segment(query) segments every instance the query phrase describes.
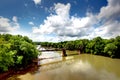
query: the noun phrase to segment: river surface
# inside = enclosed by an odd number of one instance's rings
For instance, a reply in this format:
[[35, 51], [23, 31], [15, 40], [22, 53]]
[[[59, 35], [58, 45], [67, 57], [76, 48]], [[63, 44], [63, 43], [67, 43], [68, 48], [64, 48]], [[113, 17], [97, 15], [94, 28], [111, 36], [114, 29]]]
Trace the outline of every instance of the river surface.
[[28, 73], [23, 74], [19, 75], [16, 75], [16, 76], [12, 78], [8, 78], [8, 80], [120, 80], [120, 59], [113, 59], [106, 57], [99, 56], [87, 54], [75, 55], [74, 56], [62, 57], [61, 56], [59, 53], [55, 52], [43, 52], [41, 56], [38, 57], [41, 58], [45, 58], [38, 63], [40, 66], [37, 71], [33, 71], [33, 73], [28, 72]]

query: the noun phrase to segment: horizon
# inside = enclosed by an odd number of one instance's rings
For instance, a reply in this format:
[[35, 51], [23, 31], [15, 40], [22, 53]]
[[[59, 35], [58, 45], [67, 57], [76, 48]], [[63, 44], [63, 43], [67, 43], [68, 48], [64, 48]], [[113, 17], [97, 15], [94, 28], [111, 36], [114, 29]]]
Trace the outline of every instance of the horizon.
[[85, 39], [92, 39], [99, 36], [104, 39], [115, 38], [116, 36], [120, 36], [120, 0], [96, 0], [98, 1], [92, 0], [65, 0], [67, 1], [61, 0], [51, 0], [53, 1], [47, 0], [22, 0], [18, 1], [14, 0], [9, 1], [5, 0], [1, 0], [0, 3], [0, 34], [4, 34], [8, 33], [14, 35], [18, 35], [27, 36], [35, 42], [58, 42], [74, 40]]

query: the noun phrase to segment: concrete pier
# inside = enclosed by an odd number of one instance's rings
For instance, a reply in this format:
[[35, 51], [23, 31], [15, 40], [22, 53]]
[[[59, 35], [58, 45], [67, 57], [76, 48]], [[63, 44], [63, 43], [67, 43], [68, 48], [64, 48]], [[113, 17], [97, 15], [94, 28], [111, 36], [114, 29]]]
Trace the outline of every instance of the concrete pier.
[[67, 56], [66, 51], [66, 49], [62, 49], [62, 57], [63, 57]]

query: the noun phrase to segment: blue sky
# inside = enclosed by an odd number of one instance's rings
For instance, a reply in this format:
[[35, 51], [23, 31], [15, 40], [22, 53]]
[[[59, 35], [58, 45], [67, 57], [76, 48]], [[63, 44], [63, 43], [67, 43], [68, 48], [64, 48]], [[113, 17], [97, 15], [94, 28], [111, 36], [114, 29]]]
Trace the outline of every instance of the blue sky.
[[108, 38], [115, 37], [119, 35], [120, 35], [120, 0], [8, 0], [0, 0], [0, 33], [20, 34], [24, 36], [28, 36], [30, 38], [34, 41], [55, 41], [55, 42], [67, 40], [72, 40], [84, 38], [91, 39], [97, 36], [100, 36], [104, 38]]

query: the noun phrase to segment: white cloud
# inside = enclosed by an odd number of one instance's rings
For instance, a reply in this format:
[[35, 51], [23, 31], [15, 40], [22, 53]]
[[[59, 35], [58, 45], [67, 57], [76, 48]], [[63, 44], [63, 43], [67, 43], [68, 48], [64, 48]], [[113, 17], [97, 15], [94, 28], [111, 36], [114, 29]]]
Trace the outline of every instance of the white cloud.
[[15, 16], [13, 16], [12, 20], [8, 19], [9, 18], [5, 18], [1, 16], [0, 17], [0, 33], [3, 32], [8, 32], [16, 30], [20, 27], [18, 22], [17, 21], [17, 17]]
[[97, 35], [107, 38], [115, 37], [119, 35], [120, 35], [120, 19], [119, 21], [120, 17], [120, 0], [108, 0], [108, 5], [101, 8], [100, 11], [100, 12], [97, 16], [100, 22], [101, 20], [102, 24], [102, 25], [95, 29], [95, 33], [97, 33], [94, 35]]
[[41, 0], [33, 0], [36, 5], [39, 4], [41, 4]]
[[24, 6], [27, 7], [28, 5], [29, 4], [25, 3]]
[[115, 18], [120, 17], [120, 0], [108, 0], [108, 5], [101, 8], [100, 12], [98, 16], [100, 18], [104, 18], [108, 20], [113, 19], [117, 19]]
[[44, 35], [37, 35], [33, 34], [31, 35], [33, 36], [29, 37], [35, 41], [39, 41], [43, 42], [47, 41], [51, 42], [55, 42], [59, 41], [59, 38], [57, 37], [48, 36]]
[[[95, 36], [101, 36], [105, 38], [112, 38], [112, 37], [116, 37], [117, 36], [120, 35], [120, 22], [119, 21], [111, 21], [111, 22], [107, 22], [103, 24], [102, 26], [100, 26], [98, 28], [94, 29], [93, 33], [92, 34], [94, 38]], [[94, 34], [94, 35], [93, 34]]]
[[[71, 16], [70, 15], [69, 11], [70, 13], [71, 4], [69, 3], [65, 5], [65, 4], [60, 3], [54, 4], [54, 8], [51, 9], [54, 10], [54, 14], [51, 10], [52, 13], [45, 19], [43, 24], [42, 24], [38, 27], [33, 27], [33, 33], [40, 35], [45, 35], [56, 34], [56, 35], [59, 39], [56, 40], [70, 40], [82, 38], [89, 38], [89, 39], [93, 38], [97, 36], [102, 36], [100, 37], [107, 38], [114, 37], [120, 35], [120, 20], [119, 22], [120, 16], [120, 0], [108, 0], [108, 5], [106, 6], [101, 7], [100, 12], [98, 14], [94, 14], [86, 12], [86, 16], [85, 17], [81, 17]], [[53, 39], [55, 38], [53, 37], [52, 37]], [[49, 42], [49, 39], [48, 40]]]
[[68, 18], [69, 16], [70, 7], [71, 7], [70, 3], [66, 4], [66, 5], [59, 3], [58, 4], [54, 4], [55, 8], [54, 6], [54, 9], [57, 15], [59, 15], [61, 17]]
[[34, 23], [30, 21], [29, 23], [28, 21], [28, 24], [34, 26]]
[[[87, 30], [86, 27], [90, 28], [89, 27], [96, 21], [94, 20], [92, 15], [90, 15], [86, 17], [81, 18], [73, 16], [70, 16], [69, 13], [71, 5], [69, 3], [65, 5], [60, 3], [59, 3], [54, 5], [54, 9], [56, 14], [50, 14], [52, 15], [48, 16], [46, 20], [44, 20], [44, 24], [41, 24], [40, 27], [33, 27], [33, 33], [45, 34], [49, 34], [54, 33], [58, 36], [63, 36], [74, 37], [84, 35], [86, 34], [84, 32]], [[92, 20], [92, 24], [91, 22]]]
[[12, 20], [15, 22], [17, 22], [17, 17], [15, 16], [13, 16]]

